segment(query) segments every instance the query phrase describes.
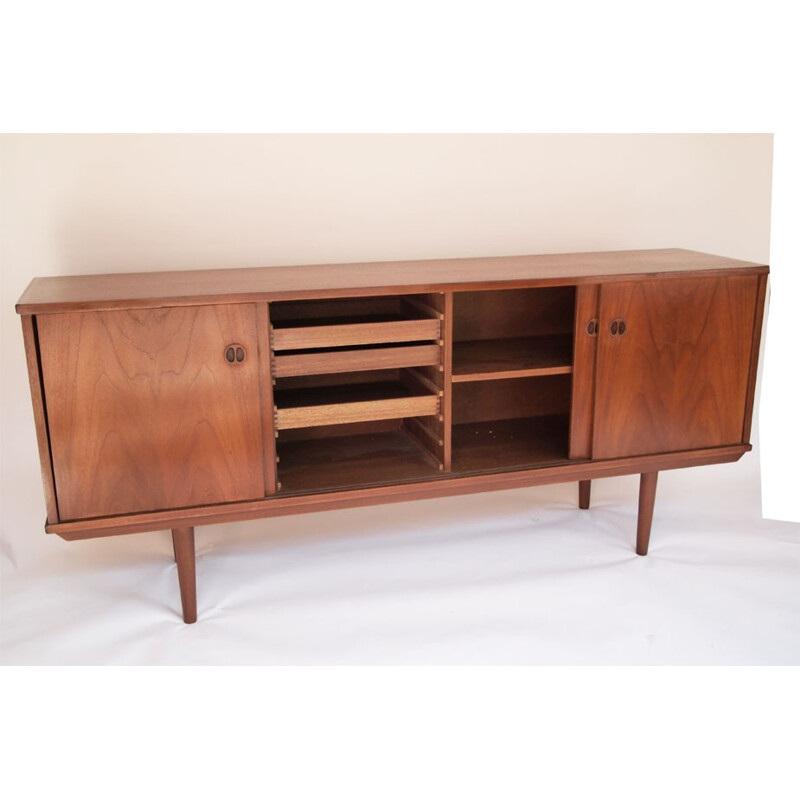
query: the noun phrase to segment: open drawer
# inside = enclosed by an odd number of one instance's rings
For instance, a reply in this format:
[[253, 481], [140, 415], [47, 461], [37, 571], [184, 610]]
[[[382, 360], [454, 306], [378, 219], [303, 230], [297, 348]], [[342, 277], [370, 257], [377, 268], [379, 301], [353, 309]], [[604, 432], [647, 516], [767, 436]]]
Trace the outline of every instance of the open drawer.
[[296, 376], [329, 374], [347, 372], [366, 371], [440, 365], [442, 360], [442, 348], [436, 344], [414, 345], [400, 346], [382, 345], [347, 349], [319, 349], [303, 352], [292, 351], [284, 354], [275, 354], [273, 364], [273, 375], [277, 378]]
[[383, 344], [390, 343], [435, 341], [440, 339], [442, 327], [441, 314], [429, 306], [419, 296], [408, 295], [284, 302], [270, 303], [271, 333], [271, 348], [277, 352], [281, 351]]
[[275, 390], [275, 425], [277, 430], [350, 423], [437, 415], [441, 412], [439, 395], [419, 393], [400, 382], [385, 381], [381, 382], [314, 388]]
[[441, 391], [427, 381], [414, 370], [383, 370], [367, 373], [344, 373], [337, 375], [306, 377], [294, 377], [278, 380], [274, 393], [276, 430], [283, 430], [395, 419], [405, 419], [439, 415], [441, 411]]

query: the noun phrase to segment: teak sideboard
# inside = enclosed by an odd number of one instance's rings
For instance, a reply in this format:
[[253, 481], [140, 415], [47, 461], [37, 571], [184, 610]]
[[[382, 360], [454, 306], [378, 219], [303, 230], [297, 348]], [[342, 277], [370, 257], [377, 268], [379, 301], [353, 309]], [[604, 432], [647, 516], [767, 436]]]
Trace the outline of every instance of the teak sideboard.
[[164, 529], [172, 531], [185, 622], [196, 621], [194, 527], [205, 524], [577, 480], [580, 508], [588, 508], [592, 478], [641, 474], [636, 553], [647, 554], [658, 471], [737, 461], [748, 449], [768, 266], [680, 249], [656, 250], [44, 278], [33, 280], [19, 301], [47, 508], [46, 531], [70, 540]]

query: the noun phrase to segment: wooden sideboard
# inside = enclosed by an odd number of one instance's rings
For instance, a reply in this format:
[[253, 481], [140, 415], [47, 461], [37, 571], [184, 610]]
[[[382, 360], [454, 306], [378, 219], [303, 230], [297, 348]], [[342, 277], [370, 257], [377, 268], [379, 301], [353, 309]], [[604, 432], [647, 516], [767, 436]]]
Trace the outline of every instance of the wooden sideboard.
[[580, 506], [588, 509], [592, 478], [641, 474], [636, 553], [647, 554], [658, 471], [734, 461], [748, 451], [768, 266], [685, 250], [670, 249], [553, 255], [41, 278], [33, 281], [19, 300], [47, 509], [46, 531], [70, 540], [171, 528], [185, 622], [196, 621], [194, 527], [204, 524], [578, 480]]

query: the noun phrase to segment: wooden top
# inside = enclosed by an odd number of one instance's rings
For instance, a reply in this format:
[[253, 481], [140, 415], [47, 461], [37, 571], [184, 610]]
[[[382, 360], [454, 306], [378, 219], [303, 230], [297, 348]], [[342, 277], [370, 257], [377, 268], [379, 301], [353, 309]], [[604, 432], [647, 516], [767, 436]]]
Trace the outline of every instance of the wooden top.
[[553, 285], [627, 279], [643, 276], [746, 270], [752, 272], [767, 272], [766, 265], [681, 249], [656, 249], [588, 253], [491, 257], [279, 267], [245, 268], [37, 278], [30, 283], [16, 306], [17, 313], [26, 314], [97, 309], [151, 307], [273, 300], [302, 299], [324, 296], [344, 296], [475, 289], [512, 288], [527, 285]]

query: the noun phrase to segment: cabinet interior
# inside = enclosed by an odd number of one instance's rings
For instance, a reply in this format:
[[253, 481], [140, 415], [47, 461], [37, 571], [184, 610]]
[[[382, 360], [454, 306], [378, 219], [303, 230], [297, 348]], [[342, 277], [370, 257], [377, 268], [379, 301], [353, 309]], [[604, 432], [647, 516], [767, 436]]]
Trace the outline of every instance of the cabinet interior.
[[455, 474], [513, 469], [568, 459], [575, 292], [574, 286], [454, 293], [447, 320], [443, 293], [270, 303], [269, 309], [278, 490], [282, 493], [298, 493], [426, 479]]

